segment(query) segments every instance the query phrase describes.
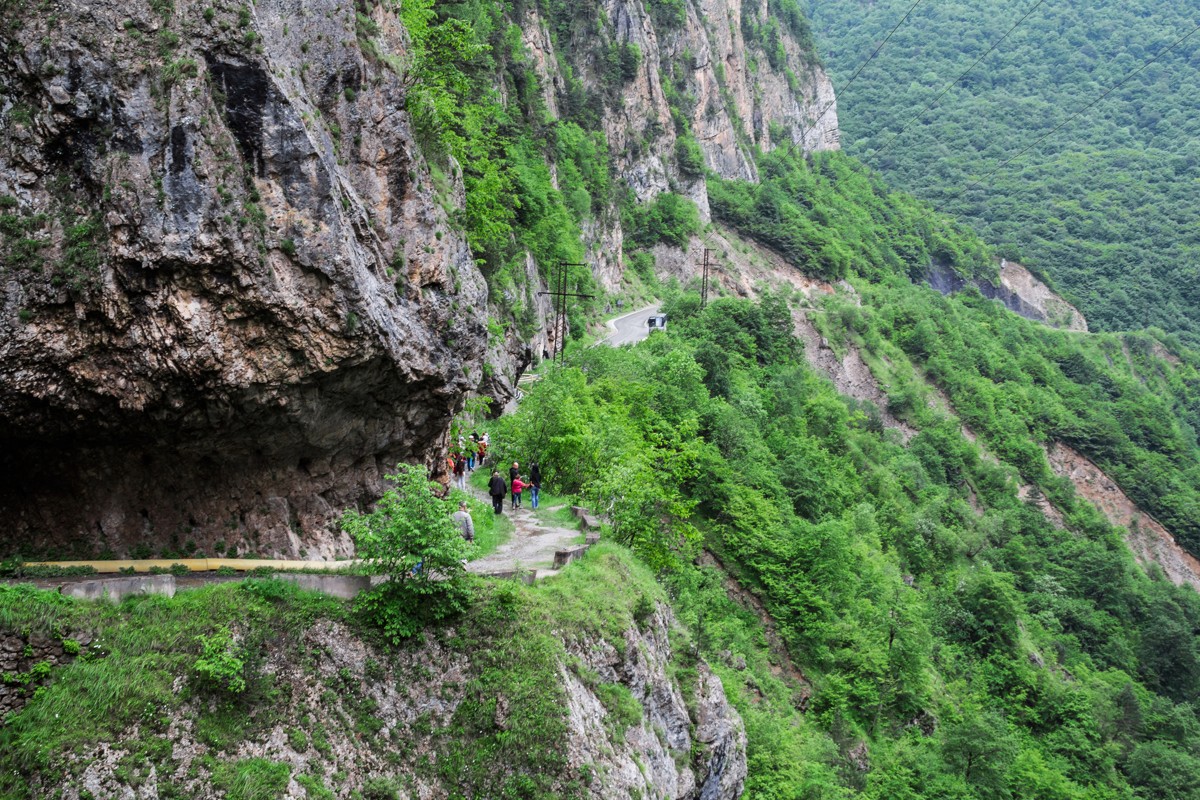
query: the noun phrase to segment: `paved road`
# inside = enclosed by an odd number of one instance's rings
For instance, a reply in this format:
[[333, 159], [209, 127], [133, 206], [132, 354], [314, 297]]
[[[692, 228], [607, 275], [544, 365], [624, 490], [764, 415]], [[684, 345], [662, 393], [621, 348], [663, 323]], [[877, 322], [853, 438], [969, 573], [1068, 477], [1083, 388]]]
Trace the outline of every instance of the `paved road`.
[[609, 321], [608, 325], [614, 332], [602, 342], [611, 346], [617, 346], [636, 343], [646, 338], [649, 334], [647, 323], [648, 318], [652, 315], [660, 312], [658, 305], [651, 305]]

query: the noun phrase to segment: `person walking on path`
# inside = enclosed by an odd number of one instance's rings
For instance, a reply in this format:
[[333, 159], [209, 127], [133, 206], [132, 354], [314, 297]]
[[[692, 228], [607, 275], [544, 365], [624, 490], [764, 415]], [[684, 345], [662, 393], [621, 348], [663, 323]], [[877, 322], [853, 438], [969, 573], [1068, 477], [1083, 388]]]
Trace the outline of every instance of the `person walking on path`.
[[458, 489], [465, 491], [466, 487], [465, 479], [467, 466], [467, 460], [464, 455], [459, 455], [456, 459], [454, 469], [455, 482]]
[[473, 521], [466, 501], [461, 501], [459, 505], [459, 509], [452, 517], [454, 521], [459, 527], [462, 533], [463, 538], [469, 543], [473, 543], [475, 536]]
[[536, 461], [531, 464], [530, 471], [530, 481], [529, 485], [530, 491], [532, 509], [537, 509], [539, 504], [539, 497], [541, 478], [541, 472], [539, 464]]
[[489, 495], [492, 497], [494, 514], [502, 514], [503, 500], [508, 488], [504, 480], [501, 476], [498, 470], [494, 470], [489, 485]]
[[519, 474], [519, 466], [518, 462], [514, 461], [509, 471], [510, 478], [510, 482], [515, 479], [516, 479]]
[[520, 478], [519, 474], [513, 478], [511, 485], [512, 497], [512, 506], [514, 509], [521, 506], [521, 502], [523, 490], [526, 485]]

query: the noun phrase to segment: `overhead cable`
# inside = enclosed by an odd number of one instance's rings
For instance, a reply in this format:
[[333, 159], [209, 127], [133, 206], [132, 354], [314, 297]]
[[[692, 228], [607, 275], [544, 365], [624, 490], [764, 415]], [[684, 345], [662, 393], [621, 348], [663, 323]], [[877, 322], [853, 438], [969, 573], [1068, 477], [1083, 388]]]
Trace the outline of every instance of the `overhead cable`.
[[1011, 157], [1007, 159], [982, 178], [975, 180], [949, 199], [957, 199], [976, 186], [988, 180], [1002, 169], [1055, 133], [1076, 118], [1096, 105], [1193, 35], [1200, 30], [1200, 23], [1192, 29], [1127, 76], [1085, 106], [1077, 110], [1062, 122]]
[[1038, 8], [1044, 4], [1045, 0], [1038, 0], [1015, 24], [982, 55], [956, 78], [945, 86], [940, 93], [921, 110], [912, 116], [904, 125], [899, 132], [895, 134], [877, 151], [873, 154], [873, 158], [882, 155], [909, 127], [926, 113], [952, 88], [956, 85], [988, 56], [1001, 44]]

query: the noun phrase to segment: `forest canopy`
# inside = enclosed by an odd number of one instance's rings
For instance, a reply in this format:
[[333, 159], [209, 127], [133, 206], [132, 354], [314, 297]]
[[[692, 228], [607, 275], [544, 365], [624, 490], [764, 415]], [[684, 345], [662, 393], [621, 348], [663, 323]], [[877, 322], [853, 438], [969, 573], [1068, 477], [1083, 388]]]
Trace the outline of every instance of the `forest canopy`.
[[[844, 84], [912, 4], [907, 0], [810, 0], [809, 9], [820, 48], [837, 88], [843, 147], [905, 189], [969, 223], [1005, 256], [1020, 260], [1050, 277], [1082, 310], [1095, 330], [1130, 330], [1155, 326], [1178, 333], [1195, 346], [1200, 340], [1200, 148], [1194, 98], [1200, 94], [1200, 34], [1189, 38], [1085, 113], [988, 179], [991, 172], [1195, 28], [1195, 5], [1181, 0], [1099, 0], [1082, 13], [1073, 5], [954, 0], [920, 5], [852, 84]], [[925, 114], [912, 118], [1029, 11], [1028, 19]]]

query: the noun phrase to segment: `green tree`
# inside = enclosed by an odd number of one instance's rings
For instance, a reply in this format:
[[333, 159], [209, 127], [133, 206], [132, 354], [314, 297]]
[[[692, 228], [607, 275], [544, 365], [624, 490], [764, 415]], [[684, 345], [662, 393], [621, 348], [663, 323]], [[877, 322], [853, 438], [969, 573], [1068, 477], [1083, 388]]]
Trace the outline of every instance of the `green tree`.
[[385, 582], [356, 599], [356, 607], [363, 615], [381, 628], [385, 637], [395, 643], [412, 636], [425, 624], [457, 613], [465, 607], [468, 595], [464, 562], [470, 549], [451, 519], [449, 505], [434, 494], [439, 484], [430, 482], [425, 466], [399, 464], [396, 473], [386, 477], [395, 485], [383, 495], [368, 514], [350, 510], [341, 519], [341, 526], [353, 539], [359, 556], [364, 559], [372, 572], [386, 577]]

